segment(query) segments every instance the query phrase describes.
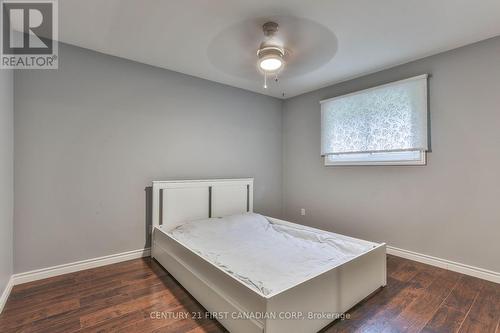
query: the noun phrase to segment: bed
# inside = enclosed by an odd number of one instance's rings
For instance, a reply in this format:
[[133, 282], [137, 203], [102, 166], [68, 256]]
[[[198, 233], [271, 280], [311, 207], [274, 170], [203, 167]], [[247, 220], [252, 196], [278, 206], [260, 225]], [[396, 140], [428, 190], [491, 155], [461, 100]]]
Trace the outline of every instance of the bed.
[[254, 332], [276, 333], [287, 332], [316, 332], [338, 318], [357, 303], [386, 284], [386, 272], [385, 245], [357, 239], [253, 213], [253, 179], [241, 179], [170, 181], [153, 181], [153, 211], [152, 256], [216, 319], [231, 332], [239, 333]]

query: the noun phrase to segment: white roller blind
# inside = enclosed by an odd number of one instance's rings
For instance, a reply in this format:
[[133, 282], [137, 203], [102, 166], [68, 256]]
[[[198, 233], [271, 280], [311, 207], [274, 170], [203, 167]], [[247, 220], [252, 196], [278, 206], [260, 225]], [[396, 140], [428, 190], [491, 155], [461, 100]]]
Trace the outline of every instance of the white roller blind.
[[350, 94], [321, 101], [321, 155], [353, 153], [382, 152], [419, 150], [428, 151], [427, 106], [427, 74], [416, 77], [357, 92]]

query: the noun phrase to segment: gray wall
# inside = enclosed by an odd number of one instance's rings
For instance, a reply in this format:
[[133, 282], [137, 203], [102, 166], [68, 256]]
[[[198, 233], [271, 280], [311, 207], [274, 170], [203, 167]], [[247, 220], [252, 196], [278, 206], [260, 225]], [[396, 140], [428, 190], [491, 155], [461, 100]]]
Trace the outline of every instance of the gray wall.
[[[285, 102], [199, 79], [66, 45], [60, 47], [61, 66], [58, 71], [17, 71], [15, 75], [15, 183], [14, 272], [20, 272], [145, 247], [146, 243], [146, 187], [154, 179], [167, 179], [252, 176], [256, 178], [255, 210], [266, 214], [285, 217], [290, 220], [376, 241], [384, 241], [394, 246], [493, 270], [500, 271], [498, 236], [500, 232], [500, 131], [500, 37], [296, 97]], [[433, 151], [426, 167], [325, 167], [320, 156], [320, 100], [422, 73], [430, 73], [430, 100]], [[299, 215], [301, 207], [308, 209], [305, 218]], [[7, 145], [5, 155], [12, 154]]]
[[60, 45], [60, 67], [58, 71], [44, 70], [17, 71], [15, 75], [15, 264], [14, 271], [19, 272], [142, 248], [146, 242], [146, 200], [145, 189], [152, 180], [255, 176], [255, 211], [280, 217], [282, 194], [282, 101], [211, 82], [66, 45]]
[[[292, 221], [321, 227], [338, 232], [375, 241], [383, 241], [397, 247], [493, 270], [500, 271], [500, 240], [500, 38], [496, 38], [319, 90], [287, 100], [284, 105], [283, 122], [284, 144], [284, 216]], [[424, 167], [393, 167], [389, 166], [349, 167], [325, 167], [320, 156], [320, 100], [423, 73], [430, 73], [430, 107], [432, 126], [432, 152], [428, 156], [428, 165]], [[307, 209], [307, 215], [301, 218], [299, 210], [303, 207]]]
[[13, 71], [0, 70], [0, 296], [12, 274], [13, 266], [13, 173], [13, 151], [14, 147], [13, 142], [13, 122], [14, 118], [13, 111], [14, 107], [13, 82]]

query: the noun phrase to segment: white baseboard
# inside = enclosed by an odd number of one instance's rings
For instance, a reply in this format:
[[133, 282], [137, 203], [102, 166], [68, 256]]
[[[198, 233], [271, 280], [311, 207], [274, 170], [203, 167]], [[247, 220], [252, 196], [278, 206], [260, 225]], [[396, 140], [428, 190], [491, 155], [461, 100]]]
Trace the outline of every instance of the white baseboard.
[[500, 273], [489, 270], [468, 265], [448, 260], [427, 255], [406, 250], [390, 246], [387, 246], [387, 253], [393, 255], [430, 265], [453, 271], [472, 276], [497, 283], [500, 283]]
[[89, 259], [71, 263], [51, 267], [15, 274], [12, 276], [13, 284], [16, 285], [65, 274], [112, 264], [129, 260], [150, 256], [150, 248], [146, 248], [101, 257]]
[[11, 276], [0, 297], [0, 314], [1, 314], [9, 296], [11, 291], [14, 284], [13, 277]]

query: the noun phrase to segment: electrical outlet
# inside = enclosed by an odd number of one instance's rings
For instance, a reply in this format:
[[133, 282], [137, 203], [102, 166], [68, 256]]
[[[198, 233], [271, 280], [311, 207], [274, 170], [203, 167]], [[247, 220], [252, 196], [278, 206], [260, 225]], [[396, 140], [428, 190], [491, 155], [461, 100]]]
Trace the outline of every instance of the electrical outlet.
[[306, 215], [306, 211], [305, 208], [301, 208], [300, 212], [301, 216], [305, 216]]

